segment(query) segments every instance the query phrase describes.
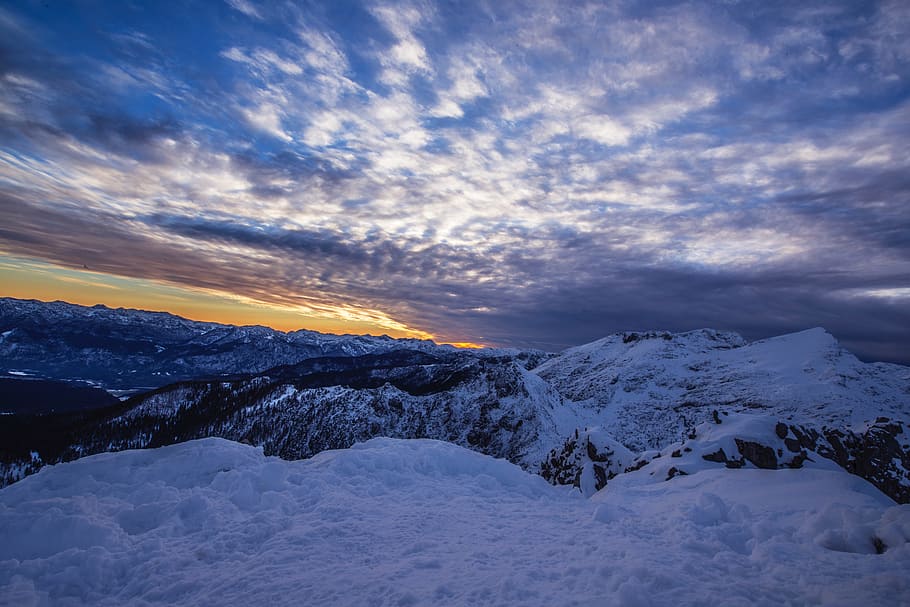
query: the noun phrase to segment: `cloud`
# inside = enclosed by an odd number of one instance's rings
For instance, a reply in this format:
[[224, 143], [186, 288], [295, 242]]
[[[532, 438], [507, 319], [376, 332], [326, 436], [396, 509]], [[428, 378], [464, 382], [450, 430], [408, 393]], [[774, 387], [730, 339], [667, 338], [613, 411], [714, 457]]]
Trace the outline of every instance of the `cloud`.
[[286, 132], [282, 126], [282, 113], [277, 103], [265, 101], [254, 107], [250, 108], [242, 108], [241, 112], [250, 125], [263, 132], [271, 135], [285, 142], [292, 142], [292, 137]]
[[477, 3], [351, 4], [296, 7], [228, 3], [250, 19], [234, 18], [219, 31], [216, 17], [201, 15], [199, 27], [212, 34], [188, 45], [177, 33], [167, 46], [134, 18], [104, 24], [116, 53], [70, 52], [64, 23], [37, 24], [21, 13], [0, 13], [0, 133], [7, 144], [0, 152], [1, 250], [69, 265], [85, 263], [114, 274], [164, 281], [273, 303], [300, 305], [424, 329], [447, 340], [562, 347], [628, 328], [729, 328], [757, 337], [823, 324], [867, 355], [899, 359], [895, 343], [906, 336], [907, 317], [897, 296], [909, 287], [910, 175], [910, 57], [900, 27], [909, 14], [900, 3], [805, 5], [786, 9], [693, 3]]
[[432, 71], [427, 51], [415, 31], [427, 18], [417, 7], [399, 3], [392, 5], [379, 4], [373, 7], [371, 12], [377, 19], [394, 37], [394, 43], [380, 55], [380, 61], [385, 68], [380, 80], [391, 86], [404, 85], [411, 73], [428, 73]]
[[262, 20], [263, 16], [255, 5], [248, 0], [225, 0], [231, 7], [247, 16], [258, 20]]

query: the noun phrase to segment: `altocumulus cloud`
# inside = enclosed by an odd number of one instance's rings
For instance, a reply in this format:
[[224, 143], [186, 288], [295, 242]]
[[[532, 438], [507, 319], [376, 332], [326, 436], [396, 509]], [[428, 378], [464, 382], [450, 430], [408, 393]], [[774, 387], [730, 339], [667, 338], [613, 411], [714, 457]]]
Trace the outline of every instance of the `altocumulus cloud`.
[[87, 263], [106, 272], [235, 294], [255, 301], [372, 314], [452, 340], [558, 348], [622, 329], [719, 327], [738, 330], [751, 338], [822, 324], [864, 356], [910, 362], [903, 346], [910, 338], [910, 8], [903, 2], [739, 3], [677, 2], [418, 2], [333, 2], [315, 6], [232, 1], [175, 6], [27, 5], [0, 9], [0, 248], [66, 265]]

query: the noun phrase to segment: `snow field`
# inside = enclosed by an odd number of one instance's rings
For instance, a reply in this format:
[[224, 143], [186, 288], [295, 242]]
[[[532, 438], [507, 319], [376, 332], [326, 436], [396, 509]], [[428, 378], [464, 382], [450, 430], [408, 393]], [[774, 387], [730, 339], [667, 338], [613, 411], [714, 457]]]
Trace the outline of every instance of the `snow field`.
[[[861, 479], [836, 470], [706, 470], [666, 482], [638, 482], [635, 473], [620, 476], [590, 501], [509, 464], [447, 443], [425, 440], [374, 439], [347, 450], [325, 452], [307, 461], [289, 462], [263, 456], [257, 449], [219, 439], [204, 439], [160, 449], [104, 454], [53, 467], [0, 491], [0, 603], [7, 605], [199, 605], [224, 604], [321, 605], [900, 605], [909, 602], [910, 506], [898, 506]], [[872, 536], [888, 545], [884, 554], [875, 554]]]

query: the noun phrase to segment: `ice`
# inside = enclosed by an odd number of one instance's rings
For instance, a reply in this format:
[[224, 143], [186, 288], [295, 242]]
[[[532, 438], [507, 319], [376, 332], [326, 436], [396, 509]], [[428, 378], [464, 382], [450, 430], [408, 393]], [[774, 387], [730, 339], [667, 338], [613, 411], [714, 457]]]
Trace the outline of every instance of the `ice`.
[[775, 470], [707, 468], [667, 481], [654, 482], [646, 470], [620, 475], [591, 499], [549, 484], [509, 463], [437, 441], [374, 439], [346, 450], [324, 452], [309, 460], [289, 462], [263, 456], [259, 449], [219, 439], [205, 439], [153, 450], [104, 454], [52, 467], [0, 491], [0, 603], [7, 605], [200, 605], [223, 604], [316, 605], [815, 605], [903, 605], [909, 601], [910, 506], [898, 506], [863, 480], [836, 469]]

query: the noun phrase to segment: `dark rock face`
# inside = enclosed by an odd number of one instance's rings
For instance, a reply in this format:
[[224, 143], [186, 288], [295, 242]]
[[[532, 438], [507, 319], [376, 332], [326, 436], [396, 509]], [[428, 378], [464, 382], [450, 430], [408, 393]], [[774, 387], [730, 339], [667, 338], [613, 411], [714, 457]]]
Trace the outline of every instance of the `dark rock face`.
[[910, 450], [902, 446], [897, 437], [904, 434], [903, 424], [880, 419], [861, 434], [833, 429], [823, 429], [823, 437], [819, 437], [816, 451], [821, 455], [836, 462], [850, 472], [864, 478], [899, 503], [910, 503]]
[[[798, 468], [811, 459], [809, 452], [816, 452], [819, 456], [832, 460], [849, 472], [865, 479], [899, 503], [910, 503], [910, 446], [903, 445], [898, 436], [906, 443], [903, 424], [881, 417], [860, 434], [853, 431], [826, 427], [820, 430], [806, 426], [777, 424], [776, 431], [787, 451], [795, 454], [790, 460], [780, 462], [779, 467]], [[770, 464], [769, 450], [773, 454], [771, 447], [764, 446], [767, 450], [747, 447], [752, 457], [758, 456], [764, 464]], [[751, 457], [741, 449], [743, 456], [752, 461]]]
[[[728, 454], [722, 448], [700, 455], [704, 460], [736, 469], [752, 466], [766, 470], [802, 468], [806, 462], [822, 457], [832, 460], [849, 472], [862, 477], [899, 503], [910, 503], [910, 447], [902, 424], [885, 419], [879, 419], [862, 433], [830, 428], [819, 429], [780, 422], [775, 424], [773, 438], [759, 440], [752, 437], [734, 437], [737, 453]], [[660, 454], [643, 455], [633, 458], [622, 467], [617, 467], [615, 452], [600, 448], [585, 435], [577, 436], [565, 442], [562, 449], [552, 451], [541, 467], [541, 474], [553, 484], [583, 485], [582, 477], [586, 469], [594, 478], [597, 491], [606, 486], [615, 474], [637, 471], [658, 458]], [[697, 442], [690, 442], [681, 448], [670, 451], [670, 457], [681, 457], [684, 452], [690, 452]], [[679, 466], [672, 466], [667, 473], [667, 480], [685, 473]], [[718, 412], [716, 418], [722, 420], [723, 414]]]
[[808, 456], [808, 455], [804, 449], [802, 452], [795, 455], [791, 461], [783, 464], [786, 467], [794, 469], [801, 468], [805, 461], [813, 461]]
[[704, 460], [709, 461], [720, 463], [724, 463], [727, 461], [727, 457], [725, 453], [721, 447], [718, 451], [704, 455], [702, 456]]
[[758, 468], [767, 469], [778, 469], [778, 463], [773, 449], [755, 442], [742, 440], [737, 438], [735, 441], [740, 454], [747, 460]]
[[582, 469], [581, 459], [576, 456], [579, 446], [578, 434], [576, 430], [576, 436], [567, 440], [561, 449], [551, 451], [541, 465], [540, 475], [553, 485], [571, 485], [579, 488]]
[[[724, 465], [728, 468], [742, 468], [745, 464], [745, 458], [733, 459], [729, 458], [722, 448], [720, 448], [715, 452], [702, 455], [702, 458], [707, 461], [726, 464]], [[736, 442], [740, 442], [738, 438]]]
[[798, 453], [802, 451], [802, 446], [800, 442], [796, 439], [788, 437], [784, 438], [784, 443], [787, 450], [794, 453]]
[[677, 476], [684, 476], [688, 474], [684, 471], [674, 466], [669, 469], [668, 471], [666, 480], [669, 480]]

